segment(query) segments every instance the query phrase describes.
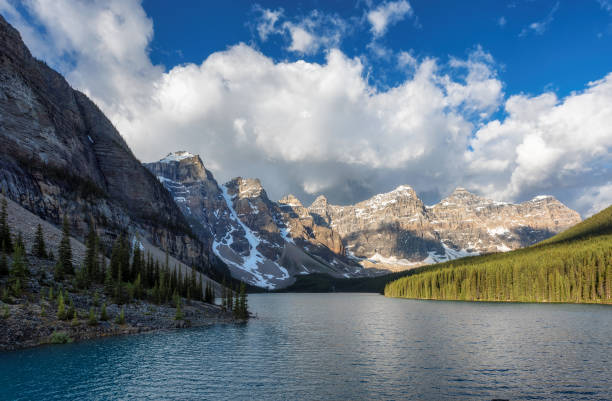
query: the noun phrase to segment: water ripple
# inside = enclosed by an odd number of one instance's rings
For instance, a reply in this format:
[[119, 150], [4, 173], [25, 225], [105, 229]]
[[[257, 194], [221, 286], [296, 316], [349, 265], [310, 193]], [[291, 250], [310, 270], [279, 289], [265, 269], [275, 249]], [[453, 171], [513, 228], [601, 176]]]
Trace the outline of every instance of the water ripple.
[[62, 346], [48, 346], [30, 350], [0, 354], [0, 398], [9, 400], [182, 399], [234, 400], [239, 399], [292, 400], [365, 399], [460, 399], [473, 400], [499, 398], [515, 399], [598, 400], [609, 399], [612, 392], [612, 362], [612, 308], [589, 305], [538, 305], [411, 301], [391, 299], [365, 294], [277, 294], [250, 296], [250, 306], [260, 317], [244, 325], [225, 325], [127, 337], [110, 338]]

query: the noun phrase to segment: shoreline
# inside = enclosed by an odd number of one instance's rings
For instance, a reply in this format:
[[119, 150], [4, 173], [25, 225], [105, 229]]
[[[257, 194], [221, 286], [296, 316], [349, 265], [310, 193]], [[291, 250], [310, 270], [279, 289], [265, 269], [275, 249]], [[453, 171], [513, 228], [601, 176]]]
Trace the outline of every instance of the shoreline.
[[[145, 302], [124, 305], [126, 324], [119, 324], [114, 321], [120, 310], [119, 306], [113, 304], [108, 306], [109, 321], [99, 322], [95, 325], [89, 325], [83, 313], [79, 313], [80, 317], [75, 325], [72, 320], [64, 321], [57, 319], [52, 306], [48, 310], [49, 314], [41, 315], [41, 306], [51, 306], [44, 301], [38, 304], [28, 302], [18, 303], [13, 305], [0, 302], [0, 313], [4, 313], [5, 306], [9, 307], [10, 317], [0, 316], [0, 352], [11, 352], [46, 345], [59, 345], [110, 337], [145, 334], [189, 328], [204, 327], [219, 324], [233, 324], [242, 323], [246, 320], [234, 318], [231, 312], [224, 311], [221, 306], [195, 301], [183, 306], [184, 319], [178, 320], [173, 319], [177, 309], [167, 305], [157, 305]], [[59, 338], [54, 341], [52, 337], [56, 333], [62, 333]]]

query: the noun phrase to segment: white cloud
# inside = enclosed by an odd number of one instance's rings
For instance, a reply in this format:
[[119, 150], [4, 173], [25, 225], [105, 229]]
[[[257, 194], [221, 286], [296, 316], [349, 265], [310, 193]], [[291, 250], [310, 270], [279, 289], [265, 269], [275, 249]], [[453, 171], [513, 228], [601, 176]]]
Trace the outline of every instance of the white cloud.
[[551, 10], [543, 20], [537, 21], [530, 24], [527, 27], [523, 28], [519, 34], [519, 37], [524, 37], [530, 34], [530, 33], [534, 33], [538, 35], [542, 35], [548, 28], [554, 19], [554, 15], [559, 7], [559, 2], [556, 2]]
[[[466, 159], [471, 169], [478, 176], [473, 186], [489, 185], [482, 189], [498, 198], [519, 199], [545, 191], [556, 190], [558, 194], [583, 193], [586, 189], [605, 184], [609, 175], [609, 166], [612, 160], [612, 74], [608, 74], [604, 79], [590, 83], [584, 91], [573, 93], [560, 101], [552, 92], [533, 97], [525, 95], [513, 95], [505, 102], [505, 109], [508, 115], [503, 121], [495, 120], [488, 123], [476, 132], [474, 139], [470, 143], [474, 151], [466, 153]], [[489, 180], [481, 169], [488, 165], [498, 166], [492, 170]], [[585, 210], [578, 202], [576, 206]]]
[[314, 54], [321, 50], [337, 47], [348, 28], [348, 24], [340, 17], [336, 15], [325, 14], [318, 11], [314, 10], [304, 17], [293, 20], [287, 20], [280, 22], [284, 15], [282, 9], [274, 10], [266, 9], [256, 6], [256, 10], [260, 15], [257, 24], [257, 31], [259, 36], [262, 41], [266, 41], [270, 35], [275, 34], [285, 36], [289, 41], [287, 48], [288, 51], [304, 55], [309, 55]]
[[283, 9], [274, 10], [257, 8], [257, 10], [260, 11], [261, 15], [259, 22], [257, 25], [257, 31], [261, 40], [266, 41], [269, 35], [277, 32], [276, 24], [279, 20], [283, 13]]
[[375, 38], [383, 36], [386, 32], [389, 26], [394, 24], [402, 20], [407, 16], [411, 16], [413, 12], [412, 8], [408, 1], [402, 0], [394, 1], [382, 3], [376, 8], [367, 13], [366, 17], [371, 26], [371, 31]]
[[[410, 184], [421, 192], [445, 194], [459, 184], [496, 199], [523, 200], [540, 193], [553, 193], [585, 213], [609, 201], [609, 167], [612, 163], [612, 74], [560, 100], [551, 92], [535, 96], [515, 95], [504, 101], [503, 84], [497, 75], [495, 59], [479, 46], [465, 59], [451, 58], [448, 63], [433, 59], [418, 59], [407, 52], [396, 55], [398, 66], [412, 70], [401, 84], [383, 91], [369, 84], [368, 74], [360, 58], [350, 58], [327, 42], [322, 42], [320, 37], [334, 37], [330, 31], [312, 29], [322, 17], [311, 13], [307, 19], [290, 22], [315, 36], [319, 51], [327, 48], [325, 63], [290, 61], [277, 62], [248, 45], [240, 44], [210, 55], [200, 64], [184, 64], [167, 71], [151, 63], [147, 51], [154, 30], [139, 1], [117, 0], [87, 4], [74, 0], [29, 0], [25, 5], [45, 31], [34, 30], [9, 3], [0, 1], [0, 6], [10, 21], [17, 24], [34, 53], [62, 70], [72, 85], [85, 90], [109, 116], [141, 160], [150, 161], [165, 155], [170, 147], [199, 153], [221, 182], [237, 175], [260, 177], [274, 199], [292, 191], [302, 197], [324, 192], [337, 202], [353, 202], [401, 184]], [[295, 42], [295, 52], [311, 51], [307, 40]], [[501, 104], [507, 117], [489, 120]], [[270, 29], [284, 29], [281, 13]], [[328, 27], [336, 26], [327, 19]]]
[[578, 198], [577, 203], [582, 209], [586, 210], [585, 216], [590, 216], [612, 205], [612, 182], [609, 182], [604, 185], [587, 190], [583, 195]]
[[417, 65], [417, 60], [410, 52], [402, 51], [397, 54], [398, 66], [401, 68], [415, 68]]
[[503, 28], [507, 23], [506, 17], [502, 16], [498, 19], [497, 23], [498, 25], [499, 26]]
[[316, 39], [316, 37], [301, 26], [290, 23], [287, 23], [284, 25], [289, 32], [291, 37], [291, 43], [287, 50], [299, 53], [307, 54], [311, 54], [316, 52], [319, 47], [319, 43]]

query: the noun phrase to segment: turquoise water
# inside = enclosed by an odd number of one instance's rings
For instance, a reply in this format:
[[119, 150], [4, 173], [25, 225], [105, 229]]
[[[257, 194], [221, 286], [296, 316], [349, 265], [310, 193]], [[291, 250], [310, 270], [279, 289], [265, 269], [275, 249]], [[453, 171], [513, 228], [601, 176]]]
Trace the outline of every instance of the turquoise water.
[[273, 294], [249, 296], [251, 308], [259, 317], [243, 325], [227, 325], [98, 340], [60, 346], [48, 346], [16, 352], [0, 353], [0, 398], [8, 400], [113, 399], [206, 399], [210, 400], [263, 399], [267, 400], [396, 399], [440, 400], [445, 399], [486, 400], [494, 398], [521, 399], [612, 399], [612, 307], [588, 305], [501, 304], [402, 300], [367, 294]]

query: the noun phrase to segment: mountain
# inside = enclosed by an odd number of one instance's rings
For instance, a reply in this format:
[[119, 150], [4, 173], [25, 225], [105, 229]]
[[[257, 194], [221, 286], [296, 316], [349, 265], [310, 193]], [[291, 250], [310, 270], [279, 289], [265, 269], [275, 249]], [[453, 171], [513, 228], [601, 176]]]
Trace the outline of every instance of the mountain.
[[62, 76], [44, 63], [32, 57], [17, 31], [0, 16], [0, 187], [13, 200], [35, 214], [57, 225], [65, 214], [69, 218], [73, 234], [78, 238], [83, 238], [91, 222], [95, 226], [104, 247], [108, 248], [120, 231], [136, 233], [188, 263], [209, 264], [209, 252], [192, 231], [181, 211], [164, 187], [135, 157], [121, 136], [106, 117], [87, 96], [71, 87]]
[[322, 194], [309, 207], [305, 207], [294, 195], [288, 195], [277, 202], [271, 201], [258, 179], [235, 178], [222, 185], [218, 184], [199, 156], [180, 151], [169, 154], [160, 161], [144, 164], [169, 191], [196, 233], [230, 269], [233, 276], [260, 287], [280, 288], [292, 285], [297, 277], [307, 274], [325, 273], [338, 278], [369, 276], [407, 269], [460, 257], [516, 249], [544, 239], [580, 221], [579, 215], [552, 197], [540, 196], [519, 205], [485, 199], [460, 188], [436, 205], [426, 206], [411, 187], [403, 185], [390, 192], [377, 195], [356, 205], [340, 206], [330, 204]]
[[390, 192], [378, 195], [354, 205], [343, 206], [331, 205], [321, 195], [308, 209], [310, 213], [339, 234], [348, 252], [361, 260], [364, 265], [395, 270], [454, 259], [460, 257], [515, 249], [536, 243], [580, 222], [580, 214], [568, 208], [551, 196], [539, 196], [529, 201], [518, 204], [494, 201], [475, 195], [462, 188], [458, 188], [449, 196], [433, 206], [425, 206], [411, 187], [402, 185]]
[[386, 284], [385, 296], [427, 299], [484, 301], [596, 303], [612, 303], [612, 206], [560, 234], [534, 246], [509, 252], [475, 257], [424, 267], [411, 271], [404, 277]]
[[306, 217], [302, 219], [298, 216], [303, 211], [289, 201], [276, 203], [269, 199], [259, 180], [255, 179], [235, 178], [220, 186], [210, 172], [205, 167], [200, 157], [184, 151], [169, 154], [159, 161], [144, 164], [169, 191], [196, 233], [211, 246], [212, 252], [228, 266], [233, 276], [254, 285], [269, 288], [283, 287], [293, 283], [296, 275], [322, 272], [337, 276], [356, 274], [362, 270], [360, 266], [344, 256], [340, 238], [327, 227], [319, 227]]

